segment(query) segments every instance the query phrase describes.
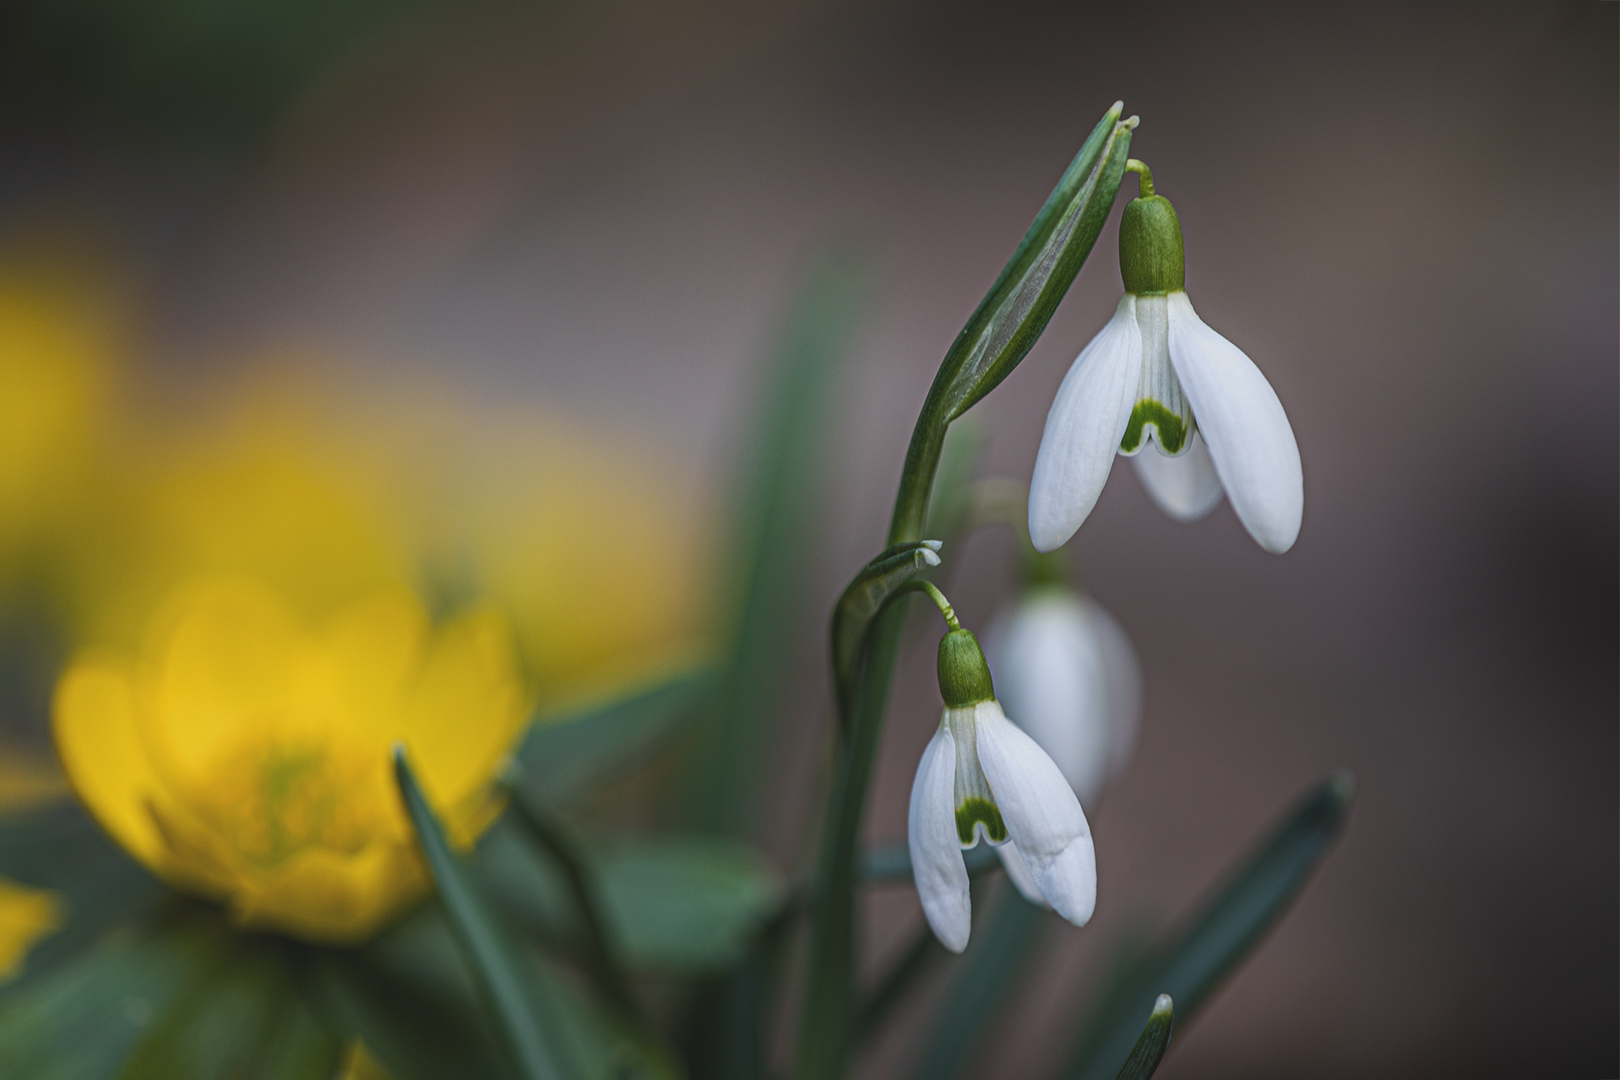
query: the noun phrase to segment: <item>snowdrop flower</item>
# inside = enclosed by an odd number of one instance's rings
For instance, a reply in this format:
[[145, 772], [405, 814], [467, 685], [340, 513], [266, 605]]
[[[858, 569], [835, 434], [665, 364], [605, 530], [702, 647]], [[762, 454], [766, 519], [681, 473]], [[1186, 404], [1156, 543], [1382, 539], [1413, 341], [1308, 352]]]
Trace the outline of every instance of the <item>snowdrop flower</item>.
[[[1134, 747], [1141, 706], [1142, 680], [1134, 649], [1121, 627], [1101, 605], [1065, 586], [1047, 583], [1028, 590], [1012, 610], [999, 616], [988, 633], [989, 657], [1000, 695], [1016, 722], [1053, 760], [1083, 805], [1093, 807], [1105, 784], [1123, 769]], [[1010, 844], [997, 849], [1010, 878], [1029, 901], [1042, 904], [1042, 894], [1018, 848]]]
[[1019, 849], [1035, 891], [1058, 913], [1076, 925], [1084, 925], [1093, 913], [1096, 888], [1095, 856], [1089, 827], [1079, 802], [1059, 768], [1027, 733], [1008, 720], [995, 698], [988, 664], [975, 637], [968, 630], [954, 629], [941, 640], [938, 664], [939, 684], [946, 707], [939, 728], [922, 755], [911, 795], [908, 838], [916, 885], [930, 927], [945, 946], [958, 954], [967, 946], [971, 927], [969, 880], [961, 852], [982, 841]]
[[1069, 540], [1090, 513], [1106, 481], [1116, 452], [1134, 457], [1139, 477], [1155, 502], [1175, 519], [1192, 521], [1210, 512], [1225, 493], [1244, 527], [1265, 550], [1282, 554], [1294, 544], [1301, 524], [1303, 504], [1302, 470], [1294, 432], [1272, 387], [1245, 353], [1200, 320], [1185, 292], [1183, 235], [1170, 201], [1154, 193], [1150, 171], [1134, 158], [1126, 167], [1141, 174], [1141, 196], [1126, 204], [1120, 227], [1120, 263], [1125, 292], [1113, 318], [1082, 351], [1067, 374], [1049, 412], [1030, 487], [1029, 530], [1036, 549], [1049, 552]]

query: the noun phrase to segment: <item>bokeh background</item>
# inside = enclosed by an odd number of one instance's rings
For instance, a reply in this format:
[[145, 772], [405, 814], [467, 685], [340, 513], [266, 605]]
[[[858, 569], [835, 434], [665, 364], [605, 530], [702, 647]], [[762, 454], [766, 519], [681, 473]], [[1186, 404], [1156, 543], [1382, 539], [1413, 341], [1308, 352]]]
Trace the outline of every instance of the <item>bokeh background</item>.
[[[1259, 552], [1226, 507], [1194, 527], [1169, 523], [1121, 468], [1073, 546], [1082, 580], [1136, 638], [1148, 683], [1138, 757], [1095, 816], [1102, 890], [1093, 927], [1059, 936], [980, 1068], [1011, 1077], [1064, 1032], [1067, 993], [1118, 928], [1176, 914], [1311, 778], [1342, 764], [1358, 776], [1358, 802], [1347, 835], [1281, 928], [1175, 1047], [1163, 1076], [1613, 1076], [1620, 1071], [1620, 737], [1617, 733], [1617, 4], [1126, 5], [802, 0], [778, 5], [622, 0], [545, 5], [397, 0], [198, 3], [16, 0], [0, 16], [0, 228], [8, 245], [65, 245], [117, 278], [131, 307], [142, 394], [177, 401], [270, 353], [383, 386], [450, 385], [476, 409], [533, 400], [549, 417], [656, 463], [656, 488], [703, 518], [726, 503], [770, 335], [809, 255], [830, 240], [860, 249], [876, 282], [854, 357], [841, 373], [803, 612], [805, 657], [762, 835], [786, 867], [804, 858], [827, 716], [821, 618], [844, 579], [880, 544], [906, 438], [936, 363], [1085, 133], [1116, 97], [1143, 118], [1134, 143], [1185, 223], [1189, 290], [1205, 319], [1252, 354], [1286, 403], [1304, 458], [1308, 508], [1298, 547], [1281, 559]], [[989, 472], [1027, 479], [1047, 405], [1072, 356], [1111, 312], [1119, 291], [1112, 225], [1038, 349], [982, 408]], [[874, 839], [901, 836], [911, 769], [938, 716], [926, 647], [903, 665], [868, 822]], [[958, 555], [951, 594], [971, 624], [983, 625], [1011, 581], [1008, 538], [989, 530]], [[912, 893], [896, 888], [873, 897], [868, 922], [878, 954], [921, 921]], [[865, 1061], [881, 1076], [917, 1039], [927, 995]]]

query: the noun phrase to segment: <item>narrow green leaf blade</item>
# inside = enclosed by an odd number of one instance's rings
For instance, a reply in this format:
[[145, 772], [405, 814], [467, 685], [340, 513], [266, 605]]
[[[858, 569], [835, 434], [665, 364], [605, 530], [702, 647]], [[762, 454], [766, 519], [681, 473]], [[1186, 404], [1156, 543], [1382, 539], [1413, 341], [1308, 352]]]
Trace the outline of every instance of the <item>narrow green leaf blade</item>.
[[718, 673], [709, 667], [686, 670], [619, 698], [560, 717], [539, 719], [529, 728], [515, 756], [522, 769], [516, 782], [548, 803], [561, 803], [640, 764], [675, 740], [697, 718], [713, 707], [719, 687]]
[[[631, 969], [659, 974], [696, 975], [716, 972], [739, 962], [756, 932], [780, 905], [784, 889], [778, 874], [759, 854], [746, 844], [713, 836], [677, 835], [588, 847], [589, 868], [601, 895], [605, 929], [619, 958]], [[501, 824], [492, 829], [478, 856], [492, 894], [517, 923], [554, 949], [579, 952], [585, 936], [570, 891], [557, 868], [531, 850], [513, 827]]]
[[968, 949], [958, 966], [924, 1038], [915, 1052], [913, 1075], [918, 1080], [946, 1080], [970, 1074], [982, 1042], [1002, 1014], [1034, 954], [1048, 917], [1046, 912], [1024, 900], [1007, 882], [1003, 882], [991, 910], [975, 929]]
[[451, 928], [484, 999], [509, 1058], [524, 1080], [551, 1080], [569, 1075], [558, 1059], [566, 1050], [542, 1026], [543, 1005], [534, 973], [522, 967], [522, 955], [512, 944], [472, 874], [451, 851], [441, 826], [412, 774], [403, 746], [395, 749], [396, 781], [432, 875]]
[[1126, 1058], [1157, 994], [1170, 994], [1185, 1024], [1276, 924], [1343, 829], [1353, 795], [1353, 779], [1346, 771], [1332, 774], [1309, 790], [1281, 820], [1268, 837], [1238, 864], [1235, 871], [1197, 907], [1195, 915], [1146, 957], [1124, 991], [1087, 1022], [1075, 1054], [1063, 1075], [1078, 1080], [1109, 1080]]
[[1174, 1012], [1172, 998], [1167, 994], [1159, 994], [1147, 1022], [1116, 1080], [1149, 1080], [1155, 1072], [1167, 1049], [1172, 1035]]
[[734, 619], [719, 708], [694, 751], [686, 798], [689, 823], [700, 829], [746, 835], [754, 825], [753, 811], [763, 791], [761, 761], [775, 748], [773, 718], [780, 714], [794, 649], [802, 643], [802, 627], [812, 618], [806, 565], [816, 548], [821, 510], [818, 488], [834, 426], [830, 420], [836, 377], [849, 353], [869, 293], [869, 273], [847, 252], [829, 252], [812, 264], [784, 321], [766, 367], [767, 386], [754, 433], [740, 458], [747, 465], [726, 566], [734, 572], [726, 615]]

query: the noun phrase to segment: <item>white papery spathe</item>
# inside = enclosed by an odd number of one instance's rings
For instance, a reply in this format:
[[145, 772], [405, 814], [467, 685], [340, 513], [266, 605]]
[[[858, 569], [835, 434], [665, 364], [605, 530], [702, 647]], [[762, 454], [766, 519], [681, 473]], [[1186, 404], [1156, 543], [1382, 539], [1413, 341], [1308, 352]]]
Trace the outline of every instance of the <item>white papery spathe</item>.
[[[1081, 353], [1065, 377], [1049, 413], [1031, 483], [1029, 521], [1032, 543], [1041, 551], [1053, 551], [1073, 536], [1095, 505], [1117, 453], [1147, 457], [1149, 443], [1159, 460], [1138, 465], [1138, 472], [1156, 503], [1179, 520], [1195, 520], [1215, 507], [1223, 490], [1249, 534], [1266, 550], [1282, 554], [1295, 543], [1303, 516], [1303, 481], [1297, 442], [1277, 395], [1252, 361], [1238, 348], [1201, 321], [1183, 290], [1160, 296], [1124, 296], [1113, 318]], [[1120, 446], [1137, 405], [1154, 404], [1190, 428], [1167, 455], [1164, 436], [1152, 421], [1145, 423], [1140, 441], [1129, 449]]]
[[[1025, 732], [1008, 720], [994, 700], [945, 710], [939, 728], [924, 751], [912, 789], [908, 823], [908, 839], [916, 885], [929, 925], [946, 948], [959, 953], [968, 945], [971, 926], [971, 904], [962, 850], [984, 841], [1019, 846], [1033, 890], [1060, 915], [1078, 926], [1088, 922], [1094, 909], [1096, 889], [1095, 857], [1089, 826], [1075, 794], [1054, 762]], [[969, 836], [962, 838], [958, 810], [968, 810], [972, 799], [988, 800], [1006, 832], [998, 838], [984, 820], [968, 822]]]
[[[999, 696], [1011, 718], [1050, 756], [1085, 807], [1094, 807], [1106, 783], [1124, 768], [1134, 748], [1141, 710], [1142, 680], [1136, 653], [1122, 627], [1100, 604], [1061, 585], [1034, 587], [994, 621], [986, 637], [987, 654]], [[1043, 897], [1015, 843], [997, 849], [1010, 878], [1028, 900], [1041, 904]]]

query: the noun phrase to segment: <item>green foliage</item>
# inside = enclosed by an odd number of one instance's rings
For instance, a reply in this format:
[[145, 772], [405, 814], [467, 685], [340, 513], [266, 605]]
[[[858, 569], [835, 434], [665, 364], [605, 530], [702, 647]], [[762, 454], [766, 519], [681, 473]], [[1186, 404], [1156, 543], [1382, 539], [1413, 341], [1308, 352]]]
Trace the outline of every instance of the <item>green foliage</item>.
[[400, 793], [412, 821], [452, 931], [470, 970], [510, 1063], [525, 1080], [550, 1080], [579, 1073], [569, 1058], [567, 1039], [561, 1038], [536, 966], [526, 963], [471, 871], [451, 851], [441, 826], [414, 779], [402, 747], [395, 751], [395, 771]]
[[[781, 901], [783, 890], [779, 875], [747, 845], [713, 836], [669, 834], [637, 840], [588, 844], [584, 849], [602, 900], [601, 916], [615, 952], [633, 970], [682, 975], [711, 973], [740, 962], [753, 936]], [[492, 893], [518, 926], [567, 955], [581, 955], [586, 933], [563, 872], [539, 855], [510, 822], [497, 825], [480, 845], [479, 863]]]
[[1118, 1075], [1117, 1080], [1150, 1080], [1168, 1048], [1172, 1033], [1174, 1014], [1172, 998], [1166, 994], [1160, 994], [1139, 1037]]
[[1120, 979], [1117, 991], [1103, 998], [1081, 1028], [1082, 1034], [1064, 1076], [1077, 1080], [1103, 1080], [1114, 1076], [1131, 1049], [1144, 1017], [1152, 1013], [1157, 994], [1170, 994], [1186, 1023], [1261, 940], [1298, 894], [1343, 827], [1354, 791], [1351, 776], [1342, 772], [1331, 775], [1309, 790], [1250, 854], [1238, 862], [1227, 880], [1198, 905], [1189, 921], [1144, 954]]
[[769, 722], [783, 711], [796, 655], [808, 641], [804, 630], [819, 620], [806, 589], [811, 577], [806, 572], [821, 536], [823, 471], [836, 426], [832, 413], [836, 378], [849, 355], [869, 291], [868, 274], [847, 252], [829, 252], [811, 266], [776, 337], [764, 367], [767, 382], [751, 438], [736, 459], [744, 464], [733, 532], [722, 566], [730, 639], [716, 713], [700, 732], [684, 797], [690, 824], [701, 829], [746, 835], [754, 828], [765, 766], [772, 753], [778, 727]]
[[551, 805], [567, 803], [595, 787], [618, 779], [663, 751], [690, 729], [690, 725], [714, 707], [721, 678], [712, 668], [700, 667], [683, 671], [626, 696], [557, 717], [543, 717], [530, 726], [514, 757], [519, 767], [510, 782]]

